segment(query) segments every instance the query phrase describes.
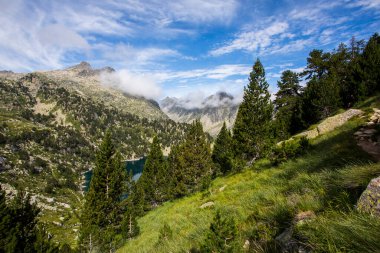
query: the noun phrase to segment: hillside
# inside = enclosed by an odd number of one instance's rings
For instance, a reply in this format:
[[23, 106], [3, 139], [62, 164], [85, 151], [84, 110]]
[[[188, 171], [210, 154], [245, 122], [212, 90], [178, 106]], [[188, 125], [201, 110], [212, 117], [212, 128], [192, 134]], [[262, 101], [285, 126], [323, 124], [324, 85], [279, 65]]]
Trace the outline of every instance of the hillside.
[[[137, 238], [128, 242], [118, 252], [187, 252], [192, 248], [198, 248], [203, 242], [215, 211], [220, 210], [225, 215], [234, 217], [240, 232], [238, 241], [242, 252], [278, 252], [281, 247], [291, 251], [296, 250], [320, 252], [344, 252], [348, 249], [358, 252], [374, 252], [379, 249], [380, 223], [378, 219], [367, 214], [357, 212], [355, 206], [359, 197], [371, 179], [380, 174], [380, 166], [357, 145], [354, 134], [372, 115], [373, 111], [368, 107], [379, 106], [379, 98], [366, 101], [363, 105], [370, 106], [361, 108], [367, 113], [363, 116], [356, 116], [343, 125], [332, 131], [326, 132], [311, 140], [311, 146], [304, 156], [287, 161], [275, 167], [267, 160], [261, 160], [239, 173], [215, 179], [207, 191], [202, 192], [164, 204], [138, 220], [142, 232]], [[164, 241], [159, 241], [159, 233], [166, 222], [172, 230], [172, 237]]]
[[[153, 106], [143, 112], [144, 116], [150, 110], [155, 116], [151, 118], [144, 118], [137, 116], [137, 112], [129, 113], [130, 107], [123, 107], [122, 101], [116, 108], [116, 104], [122, 100], [129, 105], [129, 100], [122, 97], [120, 92], [120, 101], [115, 98], [110, 99], [110, 104], [105, 104], [98, 96], [106, 100], [114, 91], [102, 93], [102, 89], [96, 90], [76, 82], [65, 81], [55, 77], [51, 79], [52, 73], [45, 74], [39, 73], [23, 74], [3, 73], [0, 80], [0, 181], [2, 189], [12, 198], [19, 189], [27, 192], [42, 210], [40, 220], [46, 224], [48, 230], [53, 236], [53, 240], [74, 244], [78, 231], [79, 225], [78, 218], [83, 196], [81, 191], [82, 177], [83, 172], [93, 168], [95, 160], [95, 151], [106, 130], [110, 130], [114, 137], [116, 145], [124, 160], [144, 156], [148, 151], [151, 140], [156, 134], [161, 140], [167, 153], [170, 146], [179, 142], [187, 126], [183, 124], [179, 124], [165, 117], [159, 109]], [[142, 104], [148, 105], [149, 101], [138, 98], [133, 98], [141, 104], [136, 106], [143, 108]], [[97, 92], [94, 94], [84, 92]]]
[[190, 101], [186, 101], [176, 98], [167, 97], [160, 102], [163, 111], [174, 121], [179, 122], [190, 123], [196, 119], [200, 119], [205, 131], [214, 137], [218, 134], [224, 122], [226, 122], [227, 127], [230, 128], [234, 123], [239, 105], [235, 102], [233, 96], [224, 92], [219, 92], [210, 96], [209, 96], [203, 100], [199, 106], [195, 107], [191, 106]]

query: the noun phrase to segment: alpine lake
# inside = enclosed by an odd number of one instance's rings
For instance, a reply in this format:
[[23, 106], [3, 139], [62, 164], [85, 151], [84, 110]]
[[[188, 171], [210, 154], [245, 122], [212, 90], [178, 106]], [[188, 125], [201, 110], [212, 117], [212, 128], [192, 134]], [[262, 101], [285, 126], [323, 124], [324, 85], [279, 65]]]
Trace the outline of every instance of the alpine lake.
[[[136, 181], [138, 180], [142, 173], [143, 169], [146, 159], [146, 157], [142, 157], [142, 158], [134, 160], [129, 160], [125, 161], [125, 168], [127, 173], [130, 173], [131, 170], [133, 175], [133, 180]], [[86, 192], [88, 191], [93, 172], [94, 171], [90, 170], [84, 173], [83, 172], [84, 179], [84, 183], [82, 186], [83, 191]]]

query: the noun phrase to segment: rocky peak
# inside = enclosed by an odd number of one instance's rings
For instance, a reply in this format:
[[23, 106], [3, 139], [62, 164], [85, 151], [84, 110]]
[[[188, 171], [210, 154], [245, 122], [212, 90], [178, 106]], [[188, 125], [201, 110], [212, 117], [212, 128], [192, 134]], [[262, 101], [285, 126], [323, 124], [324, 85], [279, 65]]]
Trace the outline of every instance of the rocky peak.
[[78, 64], [68, 68], [68, 69], [72, 70], [83, 71], [90, 71], [92, 70], [92, 66], [87, 62], [83, 61], [82, 62]]
[[103, 73], [110, 73], [115, 72], [115, 68], [114, 70], [113, 68], [108, 66], [98, 69], [94, 69], [88, 62], [82, 61], [82, 62], [78, 64], [71, 67], [67, 68], [67, 70], [72, 70], [76, 72], [78, 76], [83, 77], [92, 76], [97, 75]]

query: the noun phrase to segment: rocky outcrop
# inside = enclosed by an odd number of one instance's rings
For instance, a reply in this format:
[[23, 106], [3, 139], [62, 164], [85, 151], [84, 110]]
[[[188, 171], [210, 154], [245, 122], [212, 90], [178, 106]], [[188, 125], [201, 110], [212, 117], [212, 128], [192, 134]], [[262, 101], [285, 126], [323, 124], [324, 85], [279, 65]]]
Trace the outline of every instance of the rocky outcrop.
[[374, 112], [369, 119], [369, 121], [362, 127], [356, 132], [354, 134], [358, 146], [362, 148], [362, 149], [373, 157], [376, 161], [380, 161], [380, 136], [377, 130], [377, 128], [380, 124], [380, 110], [376, 108], [373, 108]]
[[303, 224], [310, 221], [316, 217], [315, 213], [312, 211], [307, 211], [303, 212], [297, 213], [293, 220], [291, 225], [275, 238], [276, 241], [281, 248], [281, 252], [309, 252], [304, 246], [299, 243], [297, 239], [295, 239], [293, 235], [295, 227]]
[[344, 112], [325, 119], [315, 128], [311, 130], [304, 132], [300, 133], [294, 137], [300, 137], [304, 136], [309, 139], [311, 139], [331, 131], [341, 126], [347, 122], [350, 119], [356, 116], [363, 114], [363, 111], [356, 109], [350, 109]]
[[357, 208], [359, 211], [369, 213], [376, 216], [380, 218], [380, 177], [379, 177], [372, 179], [366, 189], [361, 195], [357, 204]]

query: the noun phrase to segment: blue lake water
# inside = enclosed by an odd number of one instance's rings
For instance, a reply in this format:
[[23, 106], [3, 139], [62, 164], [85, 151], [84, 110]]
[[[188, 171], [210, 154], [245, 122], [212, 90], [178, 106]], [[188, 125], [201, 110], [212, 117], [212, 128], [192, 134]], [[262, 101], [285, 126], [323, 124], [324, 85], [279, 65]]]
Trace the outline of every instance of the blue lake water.
[[[136, 181], [138, 180], [142, 173], [143, 169], [146, 159], [144, 156], [142, 159], [136, 160], [126, 161], [125, 164], [126, 164], [125, 168], [128, 174], [131, 170], [133, 174], [133, 180]], [[84, 191], [87, 192], [90, 184], [91, 178], [93, 173], [92, 171], [88, 171], [84, 173], [85, 181], [83, 188]]]

